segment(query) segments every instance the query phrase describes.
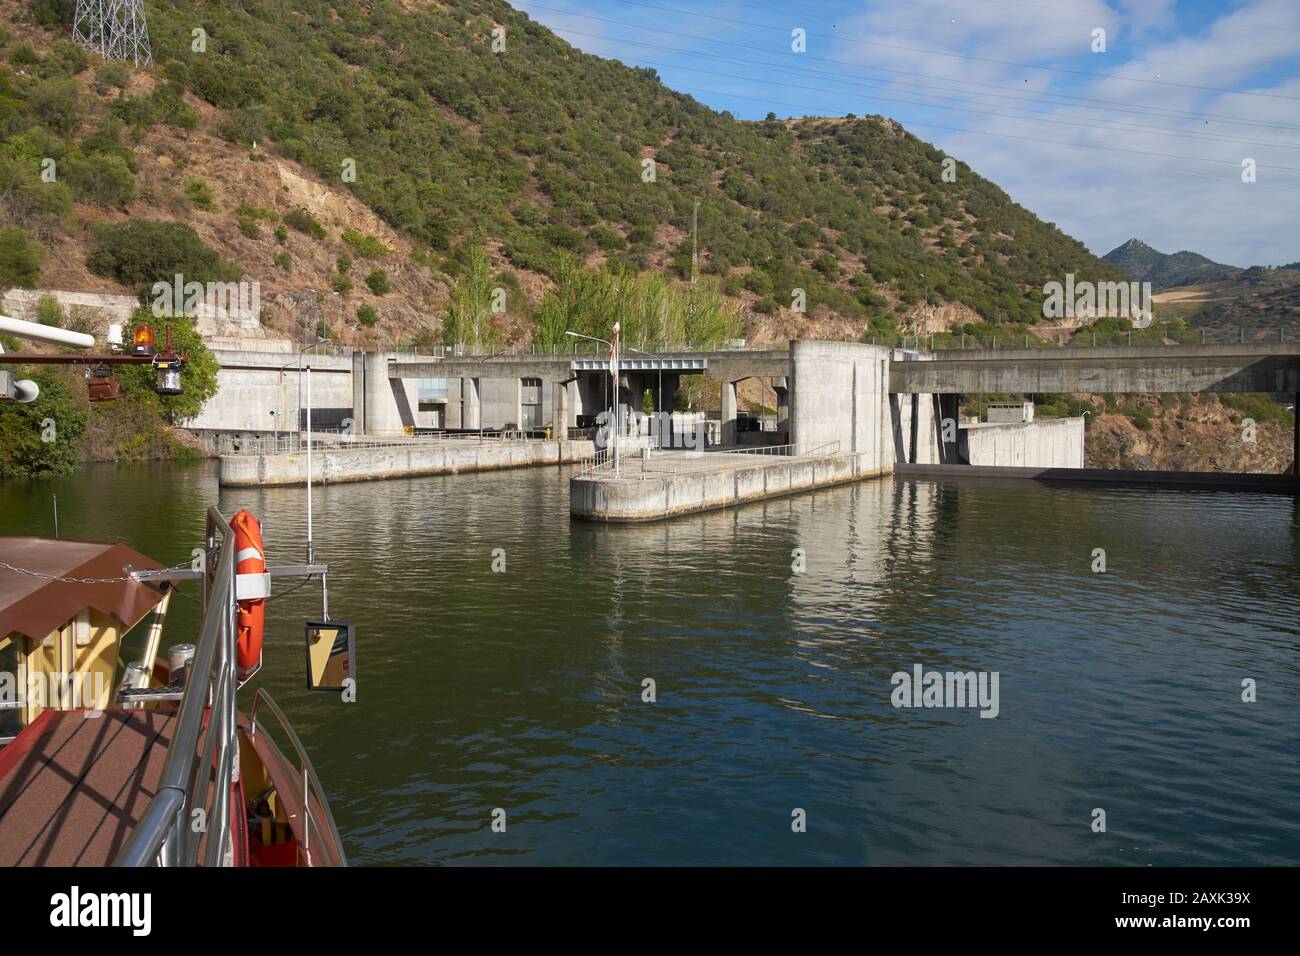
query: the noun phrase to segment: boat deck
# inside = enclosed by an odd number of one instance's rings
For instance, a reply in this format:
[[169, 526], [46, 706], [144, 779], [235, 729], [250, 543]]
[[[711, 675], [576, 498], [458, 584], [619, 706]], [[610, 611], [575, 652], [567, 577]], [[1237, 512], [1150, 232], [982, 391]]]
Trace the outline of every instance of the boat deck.
[[83, 711], [45, 711], [0, 754], [0, 866], [104, 866], [111, 863], [146, 810], [156, 792], [176, 719], [174, 714], [156, 711], [106, 711], [97, 717], [88, 717]]

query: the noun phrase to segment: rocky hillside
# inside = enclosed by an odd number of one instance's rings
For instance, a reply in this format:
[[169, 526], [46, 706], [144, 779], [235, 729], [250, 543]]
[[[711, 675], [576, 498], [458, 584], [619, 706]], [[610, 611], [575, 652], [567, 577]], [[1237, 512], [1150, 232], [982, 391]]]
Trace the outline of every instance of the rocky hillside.
[[[1292, 467], [1292, 421], [1282, 408], [1262, 396], [1215, 395], [1153, 396], [1113, 396], [1088, 425], [1086, 445], [1086, 467], [1141, 470], [1208, 471], [1279, 474]], [[1253, 435], [1243, 424], [1249, 417], [1255, 420]]]
[[[0, 275], [0, 284], [122, 291], [179, 266], [175, 259], [138, 257], [130, 269], [94, 268], [107, 224], [146, 220], [187, 225], [222, 264], [213, 273], [259, 281], [269, 325], [302, 335], [314, 325], [355, 344], [440, 341], [446, 303], [484, 249], [494, 286], [507, 291], [508, 309], [492, 319], [498, 339], [537, 342], [541, 301], [569, 261], [686, 279], [690, 271], [692, 209], [698, 199], [700, 269], [755, 339], [926, 330], [1022, 330], [1039, 321], [1042, 283], [1064, 277], [1118, 278], [1120, 273], [958, 161], [948, 182], [942, 153], [881, 117], [747, 123], [667, 89], [651, 71], [581, 53], [500, 0], [379, 0], [366, 4], [303, 0], [153, 3], [147, 11], [155, 65], [139, 70], [90, 58], [66, 39], [75, 0], [0, 0]], [[42, 179], [45, 159], [56, 160], [57, 180]], [[493, 52], [494, 30], [506, 47]]]
[[1171, 254], [1162, 253], [1134, 237], [1102, 257], [1134, 281], [1151, 282], [1153, 291], [1159, 292], [1171, 287], [1204, 282], [1212, 282], [1231, 277], [1242, 270], [1236, 267], [1220, 264], [1194, 252], [1182, 251]]

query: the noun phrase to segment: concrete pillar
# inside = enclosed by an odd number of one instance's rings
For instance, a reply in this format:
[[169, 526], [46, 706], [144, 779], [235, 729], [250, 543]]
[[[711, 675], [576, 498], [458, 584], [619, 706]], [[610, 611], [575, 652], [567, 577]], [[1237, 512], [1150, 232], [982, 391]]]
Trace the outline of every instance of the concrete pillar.
[[[370, 353], [355, 351], [352, 357], [352, 381], [354, 433], [360, 435], [368, 434], [367, 395], [366, 386], [367, 376], [370, 372]], [[289, 417], [284, 415], [285, 421], [279, 422], [282, 429], [289, 430], [287, 423]]]
[[570, 382], [556, 382], [555, 387], [555, 392], [552, 436], [561, 439], [567, 438], [567, 430], [570, 426], [569, 399], [569, 392]]
[[790, 403], [788, 381], [787, 377], [779, 377], [772, 380], [772, 386], [776, 396], [777, 431], [787, 430], [790, 414]]
[[481, 405], [479, 393], [479, 381], [474, 378], [462, 378], [462, 428], [476, 429], [481, 427]]
[[721, 442], [725, 445], [735, 445], [738, 440], [736, 423], [737, 413], [737, 390], [735, 382], [725, 381], [721, 383]]
[[[955, 464], [968, 463], [961, 460], [958, 423], [959, 413], [959, 395], [951, 393], [937, 393], [935, 397], [936, 409], [936, 429], [939, 447], [939, 461], [943, 464]], [[945, 442], [945, 430], [952, 440]]]

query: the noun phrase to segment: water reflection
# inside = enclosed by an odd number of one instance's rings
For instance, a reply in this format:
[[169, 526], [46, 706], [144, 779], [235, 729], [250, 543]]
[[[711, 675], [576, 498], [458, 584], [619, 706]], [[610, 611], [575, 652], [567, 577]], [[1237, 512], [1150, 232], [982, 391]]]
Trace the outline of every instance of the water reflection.
[[[1294, 499], [1264, 496], [881, 480], [638, 528], [570, 523], [563, 468], [318, 488], [316, 549], [331, 566], [331, 611], [357, 622], [360, 687], [355, 706], [302, 691], [301, 620], [319, 611], [319, 593], [308, 588], [272, 602], [264, 683], [302, 731], [332, 798], [351, 857], [359, 863], [1294, 863], [1299, 850], [1300, 769], [1295, 762], [1300, 524]], [[207, 504], [259, 513], [273, 561], [301, 561], [306, 528], [301, 489], [218, 491], [210, 468], [92, 469], [57, 484], [64, 535], [122, 538], [165, 562], [184, 560], [198, 540]], [[999, 671], [1003, 710], [995, 721], [970, 711], [893, 709], [890, 674], [913, 666]], [[43, 533], [50, 485], [0, 484], [0, 528], [5, 533]], [[1087, 828], [1093, 806], [1107, 808], [1111, 832], [1101, 838]], [[1241, 704], [1240, 680], [1260, 681], [1259, 703]], [[790, 832], [792, 808], [808, 811], [808, 833]], [[490, 831], [491, 810], [507, 810], [507, 833]], [[1106, 574], [1090, 571], [1093, 548], [1107, 550]], [[643, 679], [656, 681], [657, 702], [642, 702]], [[504, 550], [506, 573], [493, 572], [493, 549]], [[795, 548], [807, 558], [803, 574], [791, 569]]]

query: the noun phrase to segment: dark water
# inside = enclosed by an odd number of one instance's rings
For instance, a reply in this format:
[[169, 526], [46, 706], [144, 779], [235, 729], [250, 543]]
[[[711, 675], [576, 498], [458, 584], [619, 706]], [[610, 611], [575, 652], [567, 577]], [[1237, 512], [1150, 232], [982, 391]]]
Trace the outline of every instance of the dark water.
[[[319, 612], [319, 589], [303, 589], [270, 605], [266, 670], [260, 676], [308, 742], [354, 863], [739, 864], [1297, 864], [1300, 856], [1300, 520], [1294, 498], [1229, 494], [880, 481], [652, 526], [606, 528], [568, 521], [566, 470], [542, 469], [318, 488], [316, 534], [319, 556], [331, 564], [331, 613], [359, 623], [359, 702], [302, 691], [301, 619]], [[263, 520], [273, 560], [300, 562], [305, 524], [303, 490], [219, 491], [206, 466], [95, 468], [62, 482], [0, 484], [0, 533], [48, 533], [49, 493], [58, 491], [63, 536], [123, 539], [168, 564], [185, 559], [200, 539], [205, 507], [252, 508]], [[998, 671], [1000, 716], [985, 720], [973, 709], [894, 709], [890, 674], [920, 663], [928, 669]], [[172, 629], [195, 621], [194, 605], [176, 601]], [[1257, 681], [1258, 703], [1241, 702], [1242, 679]], [[1091, 572], [1093, 548], [1106, 549], [1107, 573]], [[1093, 808], [1106, 810], [1107, 833], [1091, 832]], [[793, 808], [807, 812], [807, 833], [791, 832]], [[643, 678], [656, 681], [657, 703], [641, 702]], [[491, 832], [493, 808], [506, 810], [507, 832]], [[806, 552], [806, 573], [791, 573], [794, 548]], [[494, 548], [505, 549], [506, 574], [492, 573]]]

